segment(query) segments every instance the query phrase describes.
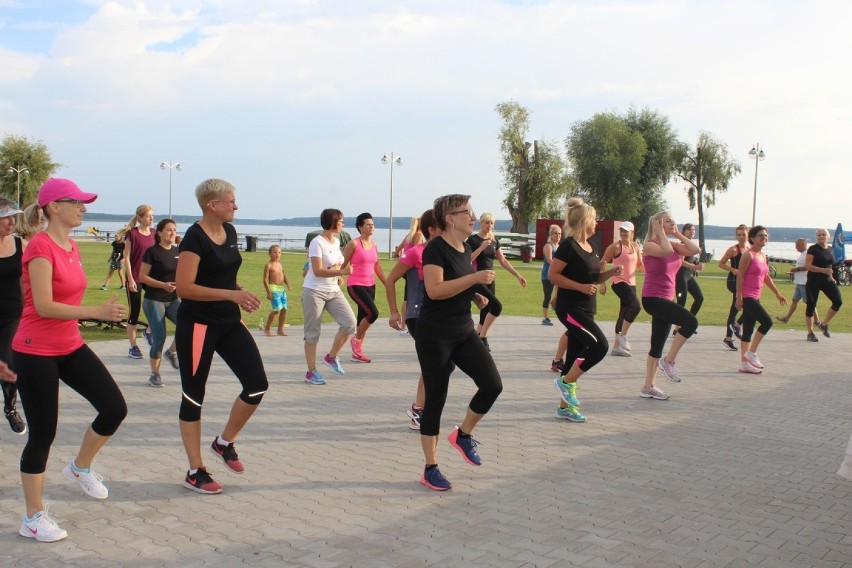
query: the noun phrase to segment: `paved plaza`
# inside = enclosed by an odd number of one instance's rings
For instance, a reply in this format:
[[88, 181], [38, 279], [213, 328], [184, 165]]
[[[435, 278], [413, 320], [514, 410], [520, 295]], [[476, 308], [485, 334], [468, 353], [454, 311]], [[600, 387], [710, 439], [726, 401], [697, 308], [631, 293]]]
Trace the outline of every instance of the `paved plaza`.
[[[608, 357], [582, 380], [578, 392], [588, 423], [574, 425], [554, 418], [558, 399], [549, 365], [561, 327], [543, 327], [537, 318], [502, 317], [488, 338], [504, 383], [504, 393], [476, 431], [483, 466], [468, 466], [444, 438], [461, 419], [473, 389], [472, 381], [457, 371], [452, 378], [439, 449], [439, 463], [454, 489], [440, 494], [418, 484], [422, 463], [419, 435], [409, 429], [405, 409], [412, 401], [418, 369], [412, 340], [391, 330], [382, 319], [370, 330], [364, 349], [375, 362], [361, 365], [344, 359], [345, 377], [320, 369], [330, 381], [324, 387], [305, 384], [301, 328], [289, 327], [290, 337], [267, 338], [254, 331], [269, 374], [271, 389], [236, 444], [247, 473], [233, 475], [205, 448], [207, 468], [225, 488], [223, 495], [198, 495], [181, 486], [187, 463], [176, 427], [180, 393], [178, 374], [164, 362], [165, 389], [147, 387], [148, 362], [126, 358], [127, 342], [117, 330], [116, 340], [92, 345], [121, 385], [129, 407], [128, 418], [95, 463], [111, 492], [107, 501], [94, 501], [60, 475], [94, 414], [86, 402], [62, 386], [59, 431], [49, 460], [45, 496], [52, 516], [70, 534], [66, 540], [46, 545], [17, 535], [24, 509], [18, 467], [23, 438], [0, 427], [0, 567], [120, 566], [395, 567], [740, 567], [852, 567], [852, 483], [835, 475], [852, 429], [852, 335], [839, 334], [811, 345], [801, 333], [777, 324], [760, 349], [767, 371], [759, 377], [736, 373], [739, 355], [723, 348], [720, 328], [703, 327], [687, 344], [677, 362], [684, 382], [674, 385], [661, 376], [658, 384], [672, 395], [667, 402], [639, 398], [651, 325], [642, 316], [630, 331], [634, 358]], [[219, 433], [239, 386], [218, 358], [211, 373], [203, 415], [203, 443]], [[319, 350], [327, 349], [335, 328], [325, 323]]]

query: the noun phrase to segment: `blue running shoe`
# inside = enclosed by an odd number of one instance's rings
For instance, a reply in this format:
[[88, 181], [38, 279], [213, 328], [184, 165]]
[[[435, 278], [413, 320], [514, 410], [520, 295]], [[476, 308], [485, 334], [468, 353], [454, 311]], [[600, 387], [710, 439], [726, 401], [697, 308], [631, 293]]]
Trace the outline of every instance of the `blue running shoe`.
[[420, 483], [431, 489], [438, 491], [445, 491], [451, 489], [452, 485], [443, 475], [437, 467], [425, 470], [420, 480]]
[[554, 380], [554, 384], [562, 399], [566, 404], [579, 407], [580, 403], [576, 397], [576, 391], [577, 383], [564, 383], [560, 376]]
[[147, 342], [149, 346], [153, 346], [153, 338], [152, 333], [150, 329], [146, 327], [143, 331], [143, 336]]
[[455, 427], [453, 431], [448, 437], [448, 439], [452, 446], [458, 450], [469, 464], [476, 466], [482, 465], [481, 459], [475, 448], [479, 443], [471, 437], [463, 438], [459, 436], [459, 428]]
[[337, 357], [331, 357], [328, 355], [324, 355], [323, 362], [331, 368], [336, 374], [343, 375], [345, 374], [343, 369]]
[[128, 354], [129, 359], [130, 358], [137, 359], [142, 359], [143, 355], [141, 351], [138, 346], [134, 345], [129, 349]]
[[308, 371], [305, 376], [305, 382], [316, 385], [323, 385], [327, 383], [325, 379], [315, 368], [314, 370]]
[[579, 408], [575, 406], [570, 405], [565, 408], [557, 408], [555, 416], [558, 418], [563, 419], [574, 422], [586, 422], [586, 417], [579, 412]]

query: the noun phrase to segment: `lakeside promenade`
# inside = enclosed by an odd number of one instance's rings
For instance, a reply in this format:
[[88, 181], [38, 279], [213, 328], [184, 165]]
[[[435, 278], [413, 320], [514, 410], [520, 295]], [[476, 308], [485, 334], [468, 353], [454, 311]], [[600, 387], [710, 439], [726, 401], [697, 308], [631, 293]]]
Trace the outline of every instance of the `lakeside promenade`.
[[[127, 358], [126, 339], [91, 344], [121, 385], [129, 407], [128, 418], [94, 464], [111, 492], [107, 501], [94, 501], [60, 475], [94, 414], [88, 404], [66, 387], [60, 388], [60, 429], [48, 463], [45, 496], [52, 516], [70, 533], [66, 540], [46, 545], [17, 535], [24, 507], [17, 465], [25, 438], [0, 427], [0, 567], [230, 566], [335, 568], [342, 567], [739, 567], [743, 566], [852, 568], [852, 483], [836, 476], [852, 427], [852, 333], [807, 343], [802, 332], [775, 327], [759, 349], [767, 371], [759, 377], [736, 373], [739, 356], [721, 346], [722, 328], [702, 327], [682, 350], [678, 366], [684, 382], [674, 385], [659, 374], [659, 385], [673, 397], [664, 402], [639, 398], [650, 329], [644, 313], [630, 330], [634, 358], [608, 357], [581, 380], [578, 395], [589, 422], [577, 425], [553, 418], [558, 399], [549, 365], [561, 326], [543, 327], [536, 317], [501, 317], [488, 337], [505, 390], [475, 433], [484, 464], [477, 469], [465, 463], [444, 438], [461, 417], [475, 385], [458, 370], [451, 380], [438, 455], [442, 472], [453, 482], [453, 490], [439, 494], [418, 484], [423, 461], [418, 434], [409, 430], [405, 409], [412, 401], [418, 369], [412, 340], [391, 330], [383, 318], [371, 329], [363, 349], [375, 362], [359, 365], [341, 356], [347, 374], [341, 378], [322, 368], [329, 385], [313, 386], [302, 382], [305, 370], [300, 326], [288, 328], [289, 337], [266, 338], [253, 329], [270, 378], [270, 390], [236, 444], [247, 473], [231, 475], [209, 450], [203, 454], [210, 472], [225, 488], [223, 495], [198, 495], [181, 486], [187, 463], [176, 426], [180, 392], [178, 373], [164, 363], [165, 389], [147, 387], [148, 362]], [[240, 386], [220, 359], [213, 361], [203, 415], [203, 444], [219, 432]], [[325, 323], [319, 349], [328, 348], [336, 326]], [[600, 326], [611, 336], [612, 322]]]

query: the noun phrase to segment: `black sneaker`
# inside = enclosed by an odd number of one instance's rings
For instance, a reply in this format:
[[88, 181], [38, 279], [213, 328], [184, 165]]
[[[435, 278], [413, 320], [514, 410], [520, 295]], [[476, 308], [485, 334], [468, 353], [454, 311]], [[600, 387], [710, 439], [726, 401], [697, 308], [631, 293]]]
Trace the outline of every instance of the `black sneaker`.
[[245, 470], [244, 465], [240, 460], [232, 442], [227, 445], [222, 445], [218, 443], [218, 437], [213, 440], [211, 447], [214, 454], [221, 458], [228, 469], [237, 474], [242, 474]]
[[724, 345], [728, 347], [730, 350], [737, 351], [737, 347], [734, 342], [731, 338], [724, 338], [722, 341]]
[[820, 341], [818, 339], [813, 332], [809, 332], [807, 335], [807, 341], [812, 342], [816, 342]]
[[26, 434], [27, 430], [26, 424], [14, 406], [13, 407], [5, 409], [5, 414], [10, 426], [11, 430], [18, 435], [22, 435]]
[[828, 324], [819, 323], [818, 326], [822, 333], [826, 338], [830, 338], [831, 337]]
[[553, 360], [551, 366], [551, 371], [555, 372], [562, 373], [563, 371], [564, 362], [561, 360]]
[[730, 330], [738, 339], [742, 340], [742, 329], [741, 325], [737, 324], [732, 324], [728, 326]]
[[215, 482], [205, 468], [202, 467], [197, 469], [194, 475], [187, 472], [184, 482], [184, 486], [199, 493], [208, 494], [218, 494], [222, 492], [222, 487], [219, 483]]

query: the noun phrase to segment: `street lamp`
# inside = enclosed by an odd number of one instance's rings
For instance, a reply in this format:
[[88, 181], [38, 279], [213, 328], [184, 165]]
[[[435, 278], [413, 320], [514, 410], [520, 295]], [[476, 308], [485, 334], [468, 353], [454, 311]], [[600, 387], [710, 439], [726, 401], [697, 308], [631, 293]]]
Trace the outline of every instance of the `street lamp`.
[[390, 192], [389, 225], [389, 241], [388, 258], [392, 258], [393, 244], [392, 240], [393, 218], [393, 176], [394, 166], [400, 166], [404, 163], [401, 157], [392, 153], [389, 155], [385, 153], [380, 161], [384, 164], [390, 164]]
[[172, 218], [172, 174], [173, 170], [181, 171], [182, 169], [181, 164], [176, 162], [167, 161], [163, 161], [160, 166], [162, 170], [169, 169], [169, 210], [168, 214], [169, 218]]
[[757, 142], [748, 153], [749, 157], [755, 160], [755, 172], [753, 196], [753, 206], [751, 227], [755, 226], [756, 197], [757, 187], [758, 165], [759, 161], [765, 160], [766, 155], [764, 151]]
[[17, 175], [17, 205], [19, 208], [21, 203], [20, 186], [20, 177], [22, 173], [28, 174], [29, 173], [28, 169], [24, 166], [20, 166], [17, 168], [11, 167], [7, 170], [10, 172], [15, 172]]

